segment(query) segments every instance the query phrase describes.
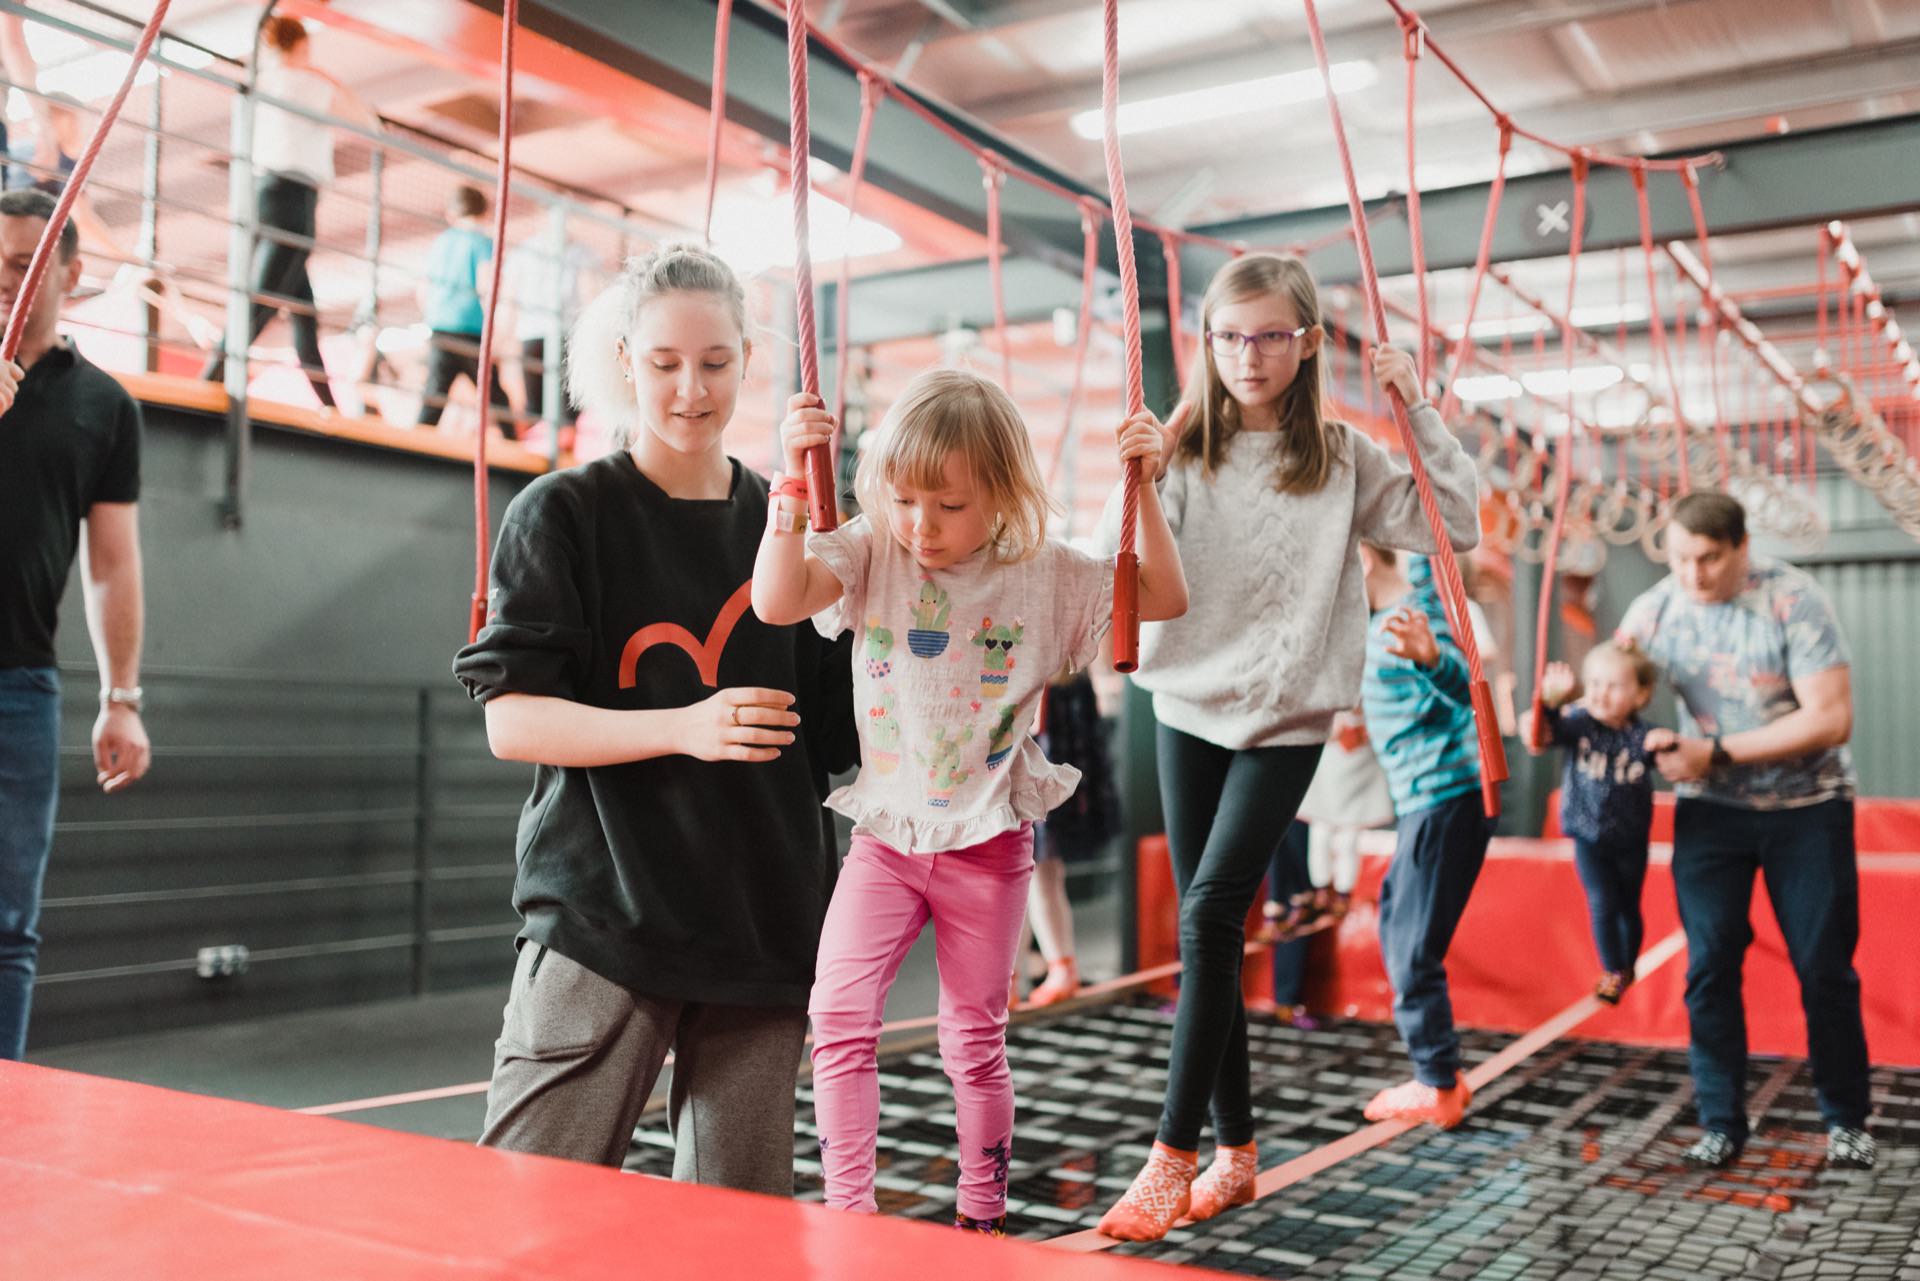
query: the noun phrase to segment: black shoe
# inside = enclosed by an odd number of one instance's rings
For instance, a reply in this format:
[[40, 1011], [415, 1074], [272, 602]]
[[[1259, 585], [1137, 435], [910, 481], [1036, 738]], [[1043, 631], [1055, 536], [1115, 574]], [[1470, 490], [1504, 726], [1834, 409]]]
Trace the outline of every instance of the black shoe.
[[1731, 1166], [1741, 1154], [1742, 1146], [1722, 1132], [1706, 1130], [1696, 1142], [1681, 1154], [1682, 1164], [1695, 1169], [1719, 1169]]
[[1877, 1144], [1871, 1135], [1863, 1129], [1841, 1126], [1829, 1128], [1826, 1165], [1831, 1169], [1866, 1170], [1874, 1167], [1877, 1155]]
[[960, 1230], [1003, 1238], [1006, 1234], [1006, 1214], [991, 1219], [975, 1218], [956, 1212], [955, 1227]]

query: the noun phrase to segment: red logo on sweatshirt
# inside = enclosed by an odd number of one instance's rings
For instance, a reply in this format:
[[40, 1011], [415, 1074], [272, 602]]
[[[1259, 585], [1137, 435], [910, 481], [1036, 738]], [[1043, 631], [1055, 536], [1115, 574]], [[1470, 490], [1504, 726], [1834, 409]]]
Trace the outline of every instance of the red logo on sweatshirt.
[[618, 672], [618, 684], [621, 689], [633, 688], [638, 659], [647, 649], [660, 644], [673, 645], [685, 651], [694, 661], [703, 683], [717, 689], [720, 658], [736, 625], [749, 608], [751, 583], [750, 578], [723, 605], [705, 639], [698, 640], [686, 628], [674, 623], [651, 624], [635, 632], [626, 643], [621, 655]]

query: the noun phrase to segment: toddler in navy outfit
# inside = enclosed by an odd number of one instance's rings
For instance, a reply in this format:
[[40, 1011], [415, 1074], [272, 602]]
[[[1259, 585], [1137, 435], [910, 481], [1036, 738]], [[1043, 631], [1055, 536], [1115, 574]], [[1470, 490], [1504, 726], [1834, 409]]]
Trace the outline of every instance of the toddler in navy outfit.
[[[1639, 716], [1653, 693], [1655, 669], [1645, 654], [1617, 643], [1602, 643], [1588, 652], [1578, 684], [1568, 664], [1549, 664], [1539, 691], [1546, 708], [1544, 724], [1536, 727], [1528, 748], [1538, 754], [1551, 744], [1568, 748], [1561, 794], [1561, 826], [1575, 842], [1576, 866], [1587, 895], [1593, 932], [1602, 970], [1594, 995], [1615, 1005], [1631, 981], [1644, 930], [1640, 902], [1648, 858], [1654, 764], [1645, 742], [1650, 728]], [[1565, 706], [1576, 693], [1582, 694], [1579, 705]]]

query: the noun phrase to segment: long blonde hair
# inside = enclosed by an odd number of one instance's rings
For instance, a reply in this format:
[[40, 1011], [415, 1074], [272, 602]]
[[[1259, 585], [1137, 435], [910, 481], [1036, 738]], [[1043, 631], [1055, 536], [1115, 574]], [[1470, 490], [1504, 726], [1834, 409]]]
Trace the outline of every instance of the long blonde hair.
[[995, 382], [961, 369], [933, 369], [916, 376], [889, 409], [873, 445], [863, 451], [855, 480], [855, 494], [873, 522], [888, 528], [889, 488], [898, 482], [928, 490], [943, 489], [946, 460], [955, 453], [964, 459], [980, 497], [990, 510], [989, 550], [995, 560], [1014, 563], [1032, 557], [1044, 543], [1049, 515], [1063, 510], [1048, 492], [1025, 425], [1015, 404]]
[[[1227, 264], [1213, 277], [1203, 298], [1201, 313], [1202, 342], [1182, 398], [1194, 407], [1176, 445], [1176, 460], [1197, 460], [1208, 477], [1223, 463], [1228, 445], [1244, 429], [1239, 408], [1224, 384], [1205, 335], [1219, 306], [1277, 293], [1290, 304], [1303, 325], [1318, 325], [1320, 312], [1315, 283], [1304, 263], [1297, 257], [1270, 253], [1249, 253]], [[1274, 478], [1275, 490], [1288, 494], [1308, 494], [1321, 489], [1345, 454], [1345, 433], [1339, 424], [1327, 421], [1323, 411], [1323, 377], [1319, 346], [1313, 355], [1302, 360], [1292, 384], [1280, 395], [1279, 428], [1283, 443]]]
[[623, 372], [619, 351], [633, 331], [643, 307], [656, 297], [675, 292], [709, 293], [721, 296], [741, 333], [743, 355], [749, 346], [744, 287], [729, 264], [701, 245], [678, 242], [626, 260], [617, 279], [584, 308], [574, 326], [565, 360], [566, 383], [573, 404], [608, 424], [613, 443], [621, 449], [631, 444], [637, 426], [638, 408], [633, 388]]

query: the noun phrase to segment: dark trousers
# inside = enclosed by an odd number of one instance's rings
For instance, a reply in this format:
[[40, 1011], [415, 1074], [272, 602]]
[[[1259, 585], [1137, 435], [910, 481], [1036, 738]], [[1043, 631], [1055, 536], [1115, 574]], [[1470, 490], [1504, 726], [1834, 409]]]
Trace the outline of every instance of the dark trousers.
[[1451, 1087], [1461, 1066], [1459, 1040], [1454, 1026], [1444, 961], [1482, 865], [1493, 825], [1486, 817], [1478, 789], [1402, 816], [1398, 821], [1396, 850], [1379, 897], [1379, 935], [1385, 967], [1394, 992], [1393, 1013], [1420, 1082], [1440, 1088]]
[[[276, 174], [258, 182], [256, 190], [256, 219], [258, 227], [250, 284], [254, 298], [250, 306], [249, 344], [258, 337], [276, 313], [286, 310], [298, 359], [322, 406], [335, 405], [320, 351], [313, 290], [307, 270], [309, 243], [315, 237], [318, 190], [311, 184]], [[202, 370], [203, 379], [218, 380], [223, 376], [225, 352], [216, 353]], [[272, 237], [276, 229], [302, 240], [290, 245]]]
[[[432, 330], [429, 339], [426, 380], [416, 424], [422, 426], [437, 426], [447, 402], [447, 395], [457, 378], [463, 375], [479, 387], [479, 335]], [[493, 407], [505, 411], [511, 407], [500, 379], [496, 376], [491, 381], [488, 400]], [[503, 421], [503, 426], [510, 428], [510, 421]]]
[[40, 939], [37, 929], [43, 881], [49, 857], [58, 793], [59, 772], [60, 680], [54, 667], [0, 667], [0, 1060], [23, 1059]]
[[1852, 800], [1843, 798], [1804, 808], [1758, 811], [1687, 798], [1677, 802], [1673, 872], [1680, 914], [1689, 947], [1686, 998], [1691, 1034], [1689, 1054], [1701, 1125], [1744, 1143], [1748, 1133], [1745, 1100], [1747, 1045], [1742, 976], [1744, 955], [1752, 939], [1750, 911], [1755, 870], [1760, 871], [1800, 986], [1814, 1082], [1823, 1119], [1830, 1126], [1862, 1127], [1870, 1111], [1869, 1061], [1861, 1013], [1859, 980], [1852, 963], [1859, 927]]
[[1648, 859], [1648, 843], [1643, 839], [1592, 841], [1574, 839], [1576, 869], [1585, 890], [1596, 948], [1603, 971], [1631, 973], [1645, 936], [1641, 900]]
[[[528, 339], [521, 342], [522, 367], [526, 399], [526, 419], [532, 421], [545, 418], [544, 383], [547, 370], [544, 339]], [[578, 413], [565, 392], [564, 375], [561, 365], [565, 358], [565, 345], [563, 342], [561, 358], [552, 372], [563, 381], [560, 399], [560, 425], [569, 426], [577, 422]]]
[[[1289, 825], [1271, 859], [1268, 876], [1268, 898], [1286, 904], [1295, 894], [1313, 889], [1308, 870], [1309, 838], [1307, 825], [1297, 819]], [[1273, 989], [1276, 1006], [1301, 1005], [1306, 981], [1310, 939], [1304, 938], [1276, 945], [1272, 950]]]
[[1210, 1108], [1217, 1143], [1235, 1145], [1253, 1141], [1253, 1121], [1246, 1022], [1240, 987], [1247, 916], [1274, 850], [1297, 811], [1321, 754], [1321, 744], [1232, 750], [1160, 725], [1157, 736], [1158, 772], [1179, 909], [1179, 941], [1183, 970], [1159, 1140], [1177, 1149], [1194, 1150]]

